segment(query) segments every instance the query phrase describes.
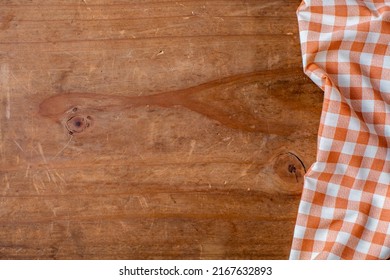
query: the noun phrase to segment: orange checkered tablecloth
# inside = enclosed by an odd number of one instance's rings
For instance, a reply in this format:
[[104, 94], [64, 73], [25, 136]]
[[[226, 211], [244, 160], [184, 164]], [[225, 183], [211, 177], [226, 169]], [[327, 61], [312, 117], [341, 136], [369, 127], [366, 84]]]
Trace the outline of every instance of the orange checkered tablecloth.
[[297, 217], [290, 259], [386, 259], [390, 257], [390, 0], [323, 0], [304, 0], [298, 9], [297, 13], [299, 25], [304, 71], [316, 84], [324, 90], [324, 101], [318, 138], [317, 159], [305, 176], [304, 187]]

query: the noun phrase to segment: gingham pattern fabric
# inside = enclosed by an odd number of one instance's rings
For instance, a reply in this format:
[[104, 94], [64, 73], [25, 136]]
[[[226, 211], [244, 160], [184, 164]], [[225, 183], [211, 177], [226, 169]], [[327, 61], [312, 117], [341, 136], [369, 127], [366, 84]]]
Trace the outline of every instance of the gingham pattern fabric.
[[390, 0], [369, 1], [349, 0], [305, 0], [297, 10], [300, 33], [304, 71], [316, 84], [324, 90], [324, 101], [318, 137], [317, 159], [305, 175], [304, 186], [296, 223], [290, 259], [386, 259], [390, 257], [390, 87]]

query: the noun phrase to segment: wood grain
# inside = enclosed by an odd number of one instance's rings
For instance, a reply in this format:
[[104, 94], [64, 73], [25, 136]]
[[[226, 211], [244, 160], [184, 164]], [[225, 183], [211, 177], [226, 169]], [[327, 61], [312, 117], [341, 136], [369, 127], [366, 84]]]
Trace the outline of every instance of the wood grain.
[[288, 257], [304, 173], [315, 160], [316, 140], [323, 94], [303, 75], [295, 11], [300, 0], [222, 1], [184, 1], [52, 0], [3, 0], [0, 7], [0, 259], [284, 259]]

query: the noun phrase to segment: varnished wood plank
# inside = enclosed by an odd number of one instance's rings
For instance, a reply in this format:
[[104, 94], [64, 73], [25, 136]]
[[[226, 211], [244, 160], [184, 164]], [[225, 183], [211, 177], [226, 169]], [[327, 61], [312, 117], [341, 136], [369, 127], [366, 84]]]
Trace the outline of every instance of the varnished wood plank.
[[8, 0], [1, 3], [0, 22], [0, 259], [239, 259], [285, 259], [288, 255], [304, 174], [315, 158], [316, 138], [322, 99], [321, 93], [302, 73], [295, 10], [301, 1], [102, 1], [42, 1]]

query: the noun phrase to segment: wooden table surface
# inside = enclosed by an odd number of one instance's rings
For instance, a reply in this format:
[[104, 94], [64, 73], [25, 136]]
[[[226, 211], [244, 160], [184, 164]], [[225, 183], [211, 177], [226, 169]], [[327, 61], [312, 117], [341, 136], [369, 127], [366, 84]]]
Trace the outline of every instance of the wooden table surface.
[[132, 0], [3, 0], [0, 4], [0, 259], [288, 259], [304, 172], [315, 160], [316, 142], [323, 94], [302, 72], [298, 30], [295, 12], [301, 0], [210, 0], [206, 1]]

